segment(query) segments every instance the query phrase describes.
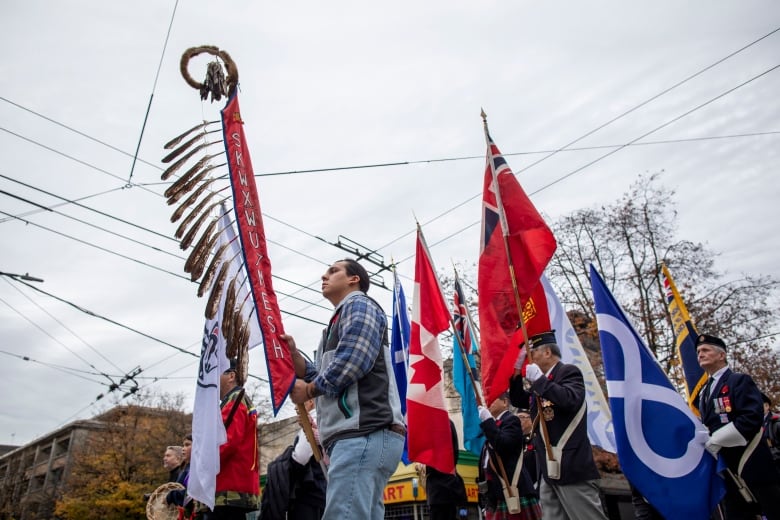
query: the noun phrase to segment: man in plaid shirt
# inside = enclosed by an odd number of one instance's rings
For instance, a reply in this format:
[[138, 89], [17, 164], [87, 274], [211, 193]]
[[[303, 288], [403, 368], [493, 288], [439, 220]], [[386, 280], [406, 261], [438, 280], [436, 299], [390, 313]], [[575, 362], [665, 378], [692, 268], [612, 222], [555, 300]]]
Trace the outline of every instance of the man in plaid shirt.
[[387, 337], [387, 318], [379, 304], [366, 295], [370, 284], [366, 270], [356, 260], [344, 259], [333, 263], [322, 276], [322, 293], [336, 308], [321, 339], [316, 358], [317, 365], [310, 363], [298, 352], [291, 336], [282, 337], [288, 343], [298, 377], [290, 393], [293, 403], [301, 403], [316, 397], [317, 420], [321, 442], [329, 458], [327, 496], [323, 519], [384, 519], [383, 490], [400, 461], [404, 443], [405, 429], [398, 392], [393, 375]]

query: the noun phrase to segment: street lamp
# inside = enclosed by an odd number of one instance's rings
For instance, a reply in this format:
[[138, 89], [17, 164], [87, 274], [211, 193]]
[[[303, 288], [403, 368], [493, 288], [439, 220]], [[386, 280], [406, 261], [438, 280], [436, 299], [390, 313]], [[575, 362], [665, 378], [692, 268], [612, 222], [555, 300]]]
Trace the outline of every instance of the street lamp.
[[0, 271], [0, 276], [7, 276], [14, 279], [26, 281], [39, 282], [44, 282], [44, 280], [39, 278], [34, 277], [29, 275], [29, 273], [21, 274], [8, 273]]

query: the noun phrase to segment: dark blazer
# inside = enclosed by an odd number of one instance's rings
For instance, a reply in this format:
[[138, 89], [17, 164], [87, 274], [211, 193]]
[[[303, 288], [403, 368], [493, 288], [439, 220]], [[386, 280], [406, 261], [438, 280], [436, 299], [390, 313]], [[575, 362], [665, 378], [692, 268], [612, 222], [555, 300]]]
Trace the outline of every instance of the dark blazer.
[[301, 465], [292, 458], [294, 445], [287, 447], [285, 451], [270, 463], [267, 468], [267, 482], [262, 494], [260, 510], [262, 518], [298, 520], [319, 520], [322, 516], [324, 509], [327, 482], [320, 466], [312, 456], [306, 465]]
[[[710, 433], [714, 432], [731, 422], [749, 444], [761, 429], [764, 417], [761, 393], [750, 376], [727, 369], [709, 392], [709, 397], [706, 404], [697, 402], [703, 424], [709, 429]], [[765, 442], [759, 442], [751, 456], [747, 460], [741, 475], [749, 486], [780, 482], [780, 478], [775, 468], [770, 450]], [[740, 460], [747, 446], [724, 447], [719, 452], [732, 472], [737, 473]]]
[[[576, 415], [585, 399], [585, 390], [583, 377], [579, 368], [574, 365], [559, 362], [552, 370], [548, 378], [543, 376], [531, 384], [530, 393], [523, 388], [523, 378], [517, 375], [510, 380], [510, 400], [514, 406], [523, 407], [530, 406], [531, 416], [535, 419], [538, 414], [537, 396], [552, 403], [552, 419], [545, 422], [551, 443], [555, 445]], [[600, 477], [593, 458], [592, 449], [587, 434], [587, 410], [563, 449], [560, 462], [560, 480], [549, 479], [547, 475], [546, 450], [540, 429], [540, 420], [537, 424], [533, 443], [537, 453], [537, 461], [543, 477], [548, 483], [562, 485], [596, 479]]]
[[[457, 473], [457, 468], [455, 474], [442, 473], [431, 466], [426, 466], [426, 488], [427, 504], [432, 505], [452, 504], [455, 505], [467, 505], [467, 498], [464, 481]], [[458, 438], [456, 429], [454, 424], [450, 419], [450, 426], [453, 449], [453, 463], [457, 464], [459, 456]]]
[[[508, 410], [497, 421], [491, 418], [479, 423], [485, 435], [486, 442], [483, 448], [479, 464], [480, 480], [488, 480], [490, 500], [489, 508], [494, 509], [497, 502], [504, 502], [504, 498], [501, 484], [491, 466], [484, 468], [485, 454], [489, 452], [496, 470], [500, 472], [496, 456], [501, 458], [508, 481], [511, 482], [518, 461], [524, 450], [524, 437], [520, 420]], [[526, 469], [524, 467], [518, 480], [518, 492], [520, 496], [535, 495], [533, 483]]]

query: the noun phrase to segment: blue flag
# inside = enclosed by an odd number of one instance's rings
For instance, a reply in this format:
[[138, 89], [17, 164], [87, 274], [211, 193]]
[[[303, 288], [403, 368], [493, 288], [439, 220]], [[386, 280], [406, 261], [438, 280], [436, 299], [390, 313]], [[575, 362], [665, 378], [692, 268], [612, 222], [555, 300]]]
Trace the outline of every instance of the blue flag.
[[[394, 374], [400, 398], [402, 414], [406, 417], [407, 374], [409, 353], [410, 331], [410, 326], [404, 292], [396, 273], [394, 271], [394, 281], [393, 304], [391, 336], [391, 343], [390, 347]], [[409, 464], [406, 440], [402, 457], [404, 463]]]
[[681, 395], [677, 393], [650, 350], [645, 345], [595, 269], [591, 264], [590, 273], [607, 385], [619, 460], [625, 476], [666, 519], [707, 520], [724, 493], [724, 481], [717, 473], [716, 461], [703, 446], [709, 436], [708, 430], [693, 413]]
[[[463, 421], [463, 441], [465, 449], [479, 456], [485, 440], [481, 430], [476, 397], [472, 387], [469, 372], [477, 381], [478, 379], [474, 355], [478, 350], [478, 341], [474, 336], [469, 315], [461, 285], [456, 272], [455, 281], [455, 289], [453, 297], [454, 306], [453, 317], [455, 325], [455, 331], [453, 349], [453, 384], [461, 399], [461, 409]], [[461, 346], [469, 366], [467, 370], [461, 351]]]
[[688, 403], [695, 415], [699, 416], [699, 411], [695, 404], [698, 398], [699, 393], [706, 383], [708, 376], [698, 363], [696, 344], [697, 331], [667, 267], [662, 262], [663, 281], [667, 299], [668, 310], [672, 323], [678, 357], [681, 361], [685, 377], [688, 396]]

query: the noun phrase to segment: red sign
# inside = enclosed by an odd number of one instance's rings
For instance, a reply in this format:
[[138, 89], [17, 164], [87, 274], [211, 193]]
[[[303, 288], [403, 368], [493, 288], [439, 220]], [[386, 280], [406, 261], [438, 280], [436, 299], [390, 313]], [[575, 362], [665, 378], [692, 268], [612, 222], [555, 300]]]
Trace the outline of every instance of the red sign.
[[222, 113], [223, 130], [234, 202], [234, 209], [246, 268], [250, 283], [250, 291], [256, 311], [255, 315], [262, 332], [268, 373], [275, 416], [278, 412], [296, 379], [293, 364], [286, 346], [278, 337], [284, 332], [276, 296], [272, 285], [271, 264], [267, 254], [267, 248], [260, 204], [239, 108], [237, 93], [228, 102]]

